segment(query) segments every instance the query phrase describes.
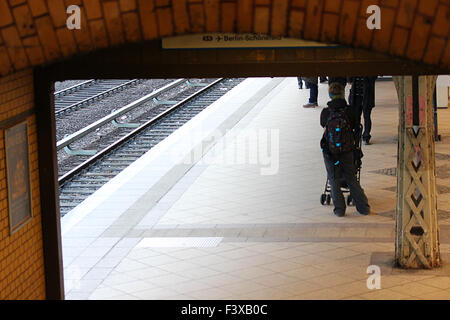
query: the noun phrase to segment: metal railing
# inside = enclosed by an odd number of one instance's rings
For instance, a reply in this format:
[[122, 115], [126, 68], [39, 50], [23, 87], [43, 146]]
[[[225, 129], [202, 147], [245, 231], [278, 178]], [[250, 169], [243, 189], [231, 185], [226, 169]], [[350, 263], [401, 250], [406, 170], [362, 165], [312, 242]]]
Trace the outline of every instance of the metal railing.
[[97, 80], [92, 79], [88, 79], [90, 80], [87, 80], [72, 86], [58, 91], [54, 92], [54, 97], [57, 98], [61, 96], [63, 96], [74, 91], [78, 91], [78, 90], [87, 86], [94, 83]]

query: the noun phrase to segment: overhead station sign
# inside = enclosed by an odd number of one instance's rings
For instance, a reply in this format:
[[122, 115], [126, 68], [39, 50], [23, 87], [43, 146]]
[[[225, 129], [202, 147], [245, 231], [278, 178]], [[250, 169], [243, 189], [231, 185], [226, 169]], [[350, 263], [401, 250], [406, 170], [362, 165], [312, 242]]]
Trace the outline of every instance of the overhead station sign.
[[336, 44], [329, 44], [312, 41], [274, 36], [257, 34], [251, 33], [247, 34], [225, 33], [206, 33], [202, 34], [193, 34], [162, 38], [162, 49], [197, 49], [220, 48], [313, 48], [318, 47], [322, 48], [331, 47], [336, 47], [341, 46]]

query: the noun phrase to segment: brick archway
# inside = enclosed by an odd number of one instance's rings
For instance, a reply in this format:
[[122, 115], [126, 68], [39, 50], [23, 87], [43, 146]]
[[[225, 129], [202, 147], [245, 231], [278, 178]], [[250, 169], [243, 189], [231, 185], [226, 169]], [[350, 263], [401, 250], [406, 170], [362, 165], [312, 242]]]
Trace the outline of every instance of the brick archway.
[[[333, 42], [389, 54], [449, 69], [450, 63], [450, 45], [448, 41], [450, 26], [450, 2], [446, 0], [292, 0], [198, 0], [103, 0], [0, 0], [0, 75], [4, 76], [20, 70], [68, 58], [75, 55], [128, 43], [134, 43], [173, 35], [206, 32], [256, 32], [326, 42]], [[73, 4], [81, 7], [81, 30], [69, 30], [66, 26], [67, 16], [66, 7]], [[378, 5], [381, 10], [381, 30], [369, 30], [366, 26], [367, 15], [366, 10], [369, 5]]]
[[[84, 54], [107, 49], [108, 56], [117, 47], [133, 55], [133, 44], [141, 44], [172, 35], [212, 32], [262, 33], [323, 42], [334, 42], [357, 48], [363, 48], [415, 62], [423, 63], [443, 72], [450, 69], [450, 46], [448, 39], [450, 28], [450, 0], [444, 0], [180, 0], [0, 0], [0, 186], [0, 299], [59, 299], [64, 297], [62, 278], [59, 228], [55, 195], [47, 190], [56, 190], [55, 153], [51, 148], [55, 145], [53, 130], [46, 125], [52, 115], [48, 107], [51, 103], [50, 82], [40, 82], [33, 71], [40, 72], [34, 67], [51, 65], [57, 67], [69, 63], [72, 71], [83, 64], [77, 58], [91, 59]], [[33, 220], [14, 234], [9, 232], [4, 136], [5, 128], [22, 119], [29, 121], [28, 139], [29, 143]], [[69, 30], [66, 26], [66, 7], [73, 4], [81, 7], [81, 30]], [[368, 5], [378, 5], [381, 9], [381, 30], [369, 30], [366, 26]], [[339, 59], [347, 61], [349, 54], [340, 54]], [[120, 51], [111, 61], [120, 61]], [[404, 65], [404, 69], [411, 73], [411, 65]], [[309, 67], [310, 74], [317, 72], [317, 68]], [[387, 61], [383, 56], [378, 63], [382, 64]], [[295, 55], [294, 63], [303, 58]], [[292, 66], [284, 64], [284, 71]], [[96, 60], [103, 62], [101, 54]], [[314, 55], [310, 61], [318, 58]]]

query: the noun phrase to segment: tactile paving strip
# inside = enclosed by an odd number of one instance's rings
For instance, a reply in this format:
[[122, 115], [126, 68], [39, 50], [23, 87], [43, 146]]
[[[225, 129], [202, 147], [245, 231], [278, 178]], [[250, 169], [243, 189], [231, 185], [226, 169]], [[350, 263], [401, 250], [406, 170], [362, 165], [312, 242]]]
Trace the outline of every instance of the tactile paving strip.
[[436, 160], [450, 160], [450, 155], [448, 154], [439, 153], [435, 153]]
[[136, 248], [147, 248], [176, 247], [217, 247], [224, 237], [153, 237], [151, 238], [144, 238], [137, 244]]
[[397, 168], [395, 167], [391, 168], [385, 168], [372, 171], [370, 172], [374, 173], [386, 175], [391, 176], [396, 176], [396, 172]]
[[[443, 185], [439, 185], [438, 183], [437, 188], [438, 195], [439, 194], [443, 194], [450, 193], [450, 187]], [[395, 186], [390, 187], [384, 188], [384, 190], [395, 192], [397, 191], [397, 187]]]
[[[439, 221], [450, 219], [450, 212], [445, 210], [438, 209], [438, 217]], [[394, 219], [394, 217], [395, 211], [393, 210], [389, 211], [383, 212], [377, 212], [377, 214], [382, 216], [389, 217]]]
[[[446, 165], [441, 165], [443, 166], [437, 166], [436, 168], [436, 172], [437, 178], [442, 179], [449, 179], [450, 177], [450, 166]], [[396, 166], [391, 168], [385, 168], [372, 171], [370, 172], [380, 174], [391, 176], [396, 176], [397, 170]]]

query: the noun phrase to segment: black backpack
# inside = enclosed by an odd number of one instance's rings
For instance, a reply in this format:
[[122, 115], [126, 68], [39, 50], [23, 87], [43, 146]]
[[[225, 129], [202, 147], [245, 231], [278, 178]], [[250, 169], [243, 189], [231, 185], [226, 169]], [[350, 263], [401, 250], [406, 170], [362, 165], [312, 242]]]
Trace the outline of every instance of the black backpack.
[[354, 137], [352, 131], [351, 124], [345, 112], [345, 108], [340, 108], [338, 109], [331, 109], [329, 115], [327, 119], [326, 132], [326, 138], [328, 150], [331, 154], [338, 154], [352, 151], [355, 145], [354, 141]]

